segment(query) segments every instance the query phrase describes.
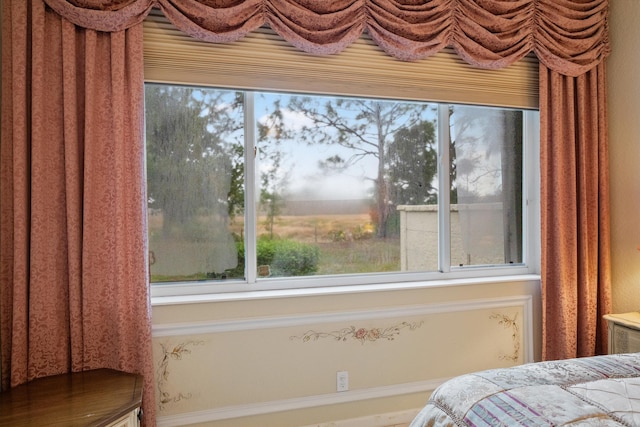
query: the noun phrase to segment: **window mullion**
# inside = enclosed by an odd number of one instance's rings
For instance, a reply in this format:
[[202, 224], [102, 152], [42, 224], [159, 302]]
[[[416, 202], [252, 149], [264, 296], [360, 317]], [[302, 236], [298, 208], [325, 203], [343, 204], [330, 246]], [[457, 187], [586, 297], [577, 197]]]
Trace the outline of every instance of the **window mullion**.
[[449, 272], [451, 264], [450, 260], [451, 256], [450, 221], [450, 155], [449, 151], [450, 131], [449, 104], [438, 104], [438, 212], [438, 222], [439, 226], [438, 239], [438, 258], [439, 270], [443, 272]]
[[539, 192], [540, 186], [540, 170], [539, 143], [540, 139], [539, 128], [539, 112], [535, 111], [524, 111], [524, 118], [523, 122], [524, 128], [523, 134], [524, 154], [524, 170], [523, 175], [525, 183], [522, 188], [523, 194], [523, 217], [522, 221], [523, 225], [523, 262], [528, 265], [535, 271], [539, 271], [540, 254], [541, 252], [539, 235], [536, 234], [540, 228]]
[[256, 201], [258, 189], [256, 183], [256, 160], [257, 156], [256, 133], [255, 110], [254, 93], [247, 90], [244, 94], [244, 125], [245, 147], [244, 153], [245, 167], [245, 270], [247, 283], [252, 284], [256, 283], [257, 273], [257, 218]]

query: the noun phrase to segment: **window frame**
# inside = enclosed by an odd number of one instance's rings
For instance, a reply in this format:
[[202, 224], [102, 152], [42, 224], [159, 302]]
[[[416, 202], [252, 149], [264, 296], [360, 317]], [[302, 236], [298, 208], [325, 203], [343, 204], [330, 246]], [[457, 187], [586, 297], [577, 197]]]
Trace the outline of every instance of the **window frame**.
[[[449, 284], [462, 282], [536, 274], [539, 270], [539, 214], [539, 154], [539, 112], [534, 110], [523, 110], [523, 208], [523, 263], [515, 266], [506, 265], [450, 266], [450, 238], [439, 238], [438, 246], [439, 252], [438, 271], [419, 271], [358, 274], [347, 274], [295, 277], [257, 278], [256, 245], [258, 233], [257, 215], [246, 215], [247, 212], [256, 212], [256, 199], [255, 158], [255, 115], [253, 91], [244, 91], [245, 152], [245, 247], [246, 277], [244, 281], [232, 279], [226, 280], [162, 282], [151, 283], [151, 297], [164, 297], [212, 294], [240, 293], [258, 291], [302, 291], [306, 289], [336, 287], [352, 290], [358, 287], [380, 286], [394, 284], [429, 286], [445, 282]], [[449, 126], [438, 125], [438, 146], [439, 205], [438, 214], [439, 230], [450, 231], [449, 216], [449, 171], [442, 168], [449, 166], [449, 149], [444, 146], [449, 139]], [[438, 103], [438, 123], [449, 123], [449, 103]]]

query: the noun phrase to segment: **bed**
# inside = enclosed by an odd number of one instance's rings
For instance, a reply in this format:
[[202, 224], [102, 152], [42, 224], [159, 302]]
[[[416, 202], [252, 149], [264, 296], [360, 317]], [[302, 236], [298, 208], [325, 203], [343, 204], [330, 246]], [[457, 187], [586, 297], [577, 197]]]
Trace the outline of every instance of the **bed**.
[[640, 426], [640, 353], [632, 353], [533, 363], [507, 368], [488, 370], [460, 376], [445, 382], [434, 391], [426, 405], [411, 423], [409, 427], [457, 426]]

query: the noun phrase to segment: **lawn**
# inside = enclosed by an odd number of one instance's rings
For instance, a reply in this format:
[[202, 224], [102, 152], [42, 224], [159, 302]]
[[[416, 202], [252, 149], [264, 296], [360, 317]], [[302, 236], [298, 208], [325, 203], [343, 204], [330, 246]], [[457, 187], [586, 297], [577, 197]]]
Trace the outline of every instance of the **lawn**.
[[[318, 275], [396, 271], [400, 270], [400, 245], [399, 238], [390, 238], [380, 239], [375, 237], [373, 228], [368, 214], [351, 214], [349, 215], [316, 215], [284, 216], [278, 217], [274, 223], [273, 232], [273, 237], [288, 239], [317, 245], [320, 249], [320, 257]], [[266, 223], [266, 217], [259, 220], [258, 234], [267, 234]]]
[[[317, 246], [320, 251], [317, 275], [396, 271], [400, 270], [400, 243], [399, 238], [380, 239], [375, 237], [373, 227], [367, 214], [352, 214], [350, 215], [314, 215], [282, 216], [275, 219], [272, 230], [268, 229], [265, 217], [259, 218], [257, 230], [259, 236], [270, 236], [277, 239], [288, 239]], [[190, 251], [181, 249], [190, 243], [184, 240], [176, 241], [175, 236], [171, 240], [160, 237], [162, 224], [162, 215], [155, 213], [149, 220], [152, 251], [156, 247], [156, 256], [170, 245], [176, 247], [175, 254], [169, 262], [175, 266], [180, 257]], [[166, 269], [159, 265], [152, 266], [152, 281], [195, 280], [206, 278], [204, 274], [187, 275], [183, 272], [174, 276], [166, 274]], [[237, 219], [230, 224], [230, 231], [238, 236], [244, 235], [242, 219]], [[190, 264], [194, 257], [190, 256], [181, 264]], [[157, 274], [164, 270], [162, 275]]]
[[347, 242], [331, 242], [318, 244], [321, 251], [318, 274], [338, 274], [400, 271], [400, 249], [399, 238], [393, 238], [379, 239], [374, 237], [370, 239]]

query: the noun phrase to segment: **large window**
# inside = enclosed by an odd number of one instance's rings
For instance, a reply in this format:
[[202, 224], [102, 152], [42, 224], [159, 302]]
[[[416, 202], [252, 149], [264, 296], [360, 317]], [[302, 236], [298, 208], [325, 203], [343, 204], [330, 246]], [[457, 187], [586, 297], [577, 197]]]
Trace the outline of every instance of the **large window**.
[[151, 281], [157, 286], [207, 286], [220, 291], [422, 280], [528, 272], [528, 232], [531, 221], [526, 202], [534, 175], [527, 158], [535, 154], [534, 112], [518, 109], [382, 99], [265, 92], [151, 83], [146, 84], [146, 137]]

